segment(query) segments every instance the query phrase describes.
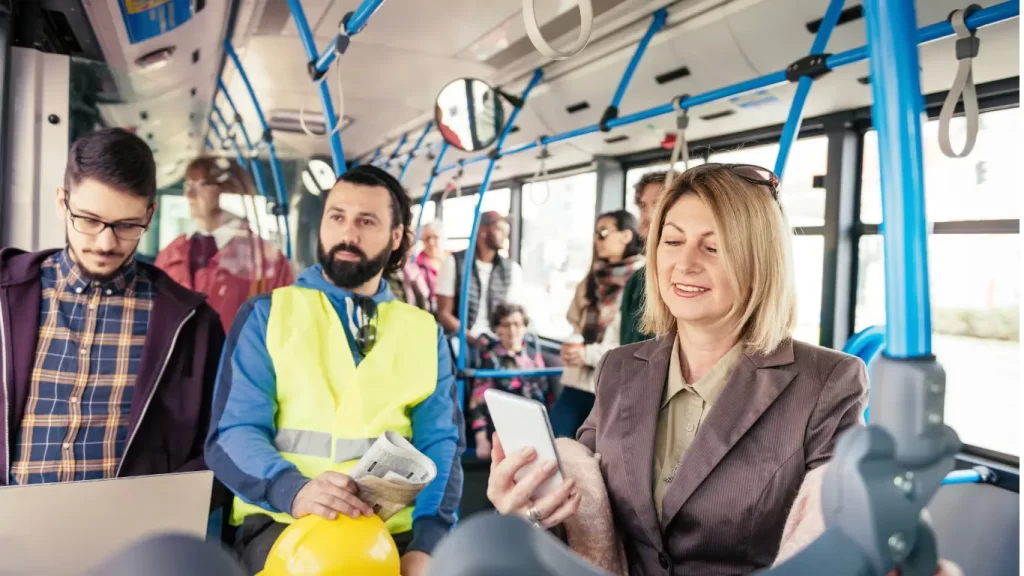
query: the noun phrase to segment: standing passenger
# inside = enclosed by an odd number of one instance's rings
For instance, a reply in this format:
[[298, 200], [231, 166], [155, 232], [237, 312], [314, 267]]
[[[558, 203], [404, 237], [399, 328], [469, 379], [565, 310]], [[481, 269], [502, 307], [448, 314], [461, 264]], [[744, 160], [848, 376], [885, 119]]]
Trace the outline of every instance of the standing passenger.
[[508, 221], [497, 212], [492, 211], [481, 214], [475, 261], [473, 265], [468, 294], [460, 294], [463, 274], [466, 264], [466, 250], [460, 251], [448, 257], [445, 265], [442, 269], [437, 283], [438, 321], [447, 332], [453, 334], [459, 331], [459, 314], [460, 298], [465, 297], [469, 299], [466, 333], [467, 342], [474, 346], [478, 338], [489, 333], [489, 318], [501, 303], [522, 303], [523, 274], [519, 264], [498, 254], [504, 246], [510, 231]]
[[117, 128], [88, 134], [74, 143], [69, 152], [63, 186], [56, 191], [56, 210], [66, 229], [66, 248], [28, 253], [10, 247], [0, 251], [0, 328], [5, 386], [0, 390], [6, 410], [0, 413], [0, 424], [9, 443], [2, 453], [0, 484], [36, 484], [204, 470], [203, 449], [217, 367], [224, 336], [219, 320], [203, 296], [181, 287], [155, 267], [136, 261], [135, 251], [154, 214], [156, 193], [155, 163], [149, 147], [135, 135]]
[[437, 476], [417, 498], [415, 506], [404, 509], [386, 523], [402, 556], [403, 576], [424, 575], [433, 548], [453, 525], [462, 490], [463, 419], [457, 400], [449, 348], [431, 314], [396, 300], [382, 275], [398, 271], [412, 243], [408, 197], [397, 180], [379, 168], [365, 165], [353, 168], [339, 178], [323, 203], [317, 264], [303, 271], [295, 284], [252, 299], [242, 307], [224, 350], [207, 447], [207, 460], [217, 477], [236, 494], [230, 523], [240, 527], [235, 544], [251, 574], [262, 570], [271, 547], [288, 524], [311, 513], [326, 517], [372, 515], [372, 509], [358, 498], [354, 482], [346, 474], [371, 445], [368, 441], [389, 430], [411, 439], [412, 444], [436, 464]]
[[272, 243], [254, 234], [246, 220], [234, 216], [221, 208], [220, 199], [222, 193], [236, 194], [243, 198], [254, 195], [253, 182], [244, 168], [237, 163], [223, 158], [201, 157], [192, 161], [186, 171], [184, 194], [197, 227], [197, 232], [180, 236], [159, 253], [154, 263], [180, 284], [207, 295], [210, 303], [220, 316], [225, 330], [229, 330], [239, 308], [248, 298], [292, 283], [294, 276], [287, 257]]
[[[640, 268], [629, 278], [623, 290], [621, 313], [620, 345], [627, 345], [651, 339], [652, 335], [644, 333], [641, 327], [643, 303], [645, 288], [645, 272]], [[640, 213], [640, 236], [646, 247], [654, 207], [665, 185], [666, 171], [656, 171], [644, 174], [634, 186], [634, 199]]]
[[619, 345], [620, 323], [624, 321], [621, 312], [624, 284], [638, 270], [643, 271], [644, 257], [636, 218], [624, 209], [603, 214], [598, 218], [594, 238], [594, 261], [590, 272], [578, 286], [566, 317], [578, 336], [582, 336], [582, 346], [567, 344], [562, 346], [561, 357], [565, 367], [562, 377], [563, 390], [551, 411], [551, 424], [556, 437], [574, 437], [593, 407], [596, 373], [595, 369], [604, 353]]

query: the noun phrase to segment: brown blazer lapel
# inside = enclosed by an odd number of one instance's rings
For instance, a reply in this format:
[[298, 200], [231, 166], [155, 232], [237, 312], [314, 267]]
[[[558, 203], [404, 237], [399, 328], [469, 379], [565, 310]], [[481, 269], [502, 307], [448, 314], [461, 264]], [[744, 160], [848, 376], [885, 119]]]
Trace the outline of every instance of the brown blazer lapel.
[[663, 500], [662, 525], [667, 526], [697, 489], [732, 448], [767, 410], [796, 375], [796, 371], [776, 368], [793, 363], [792, 341], [786, 341], [778, 350], [769, 356], [745, 355], [735, 369], [683, 458], [682, 464]]
[[624, 435], [620, 444], [620, 458], [630, 486], [628, 501], [650, 544], [660, 547], [662, 542], [661, 533], [654, 505], [652, 487], [653, 459], [658, 413], [664, 391], [674, 335], [653, 340], [638, 348], [633, 357], [624, 362], [620, 373], [623, 407], [620, 416], [623, 420]]

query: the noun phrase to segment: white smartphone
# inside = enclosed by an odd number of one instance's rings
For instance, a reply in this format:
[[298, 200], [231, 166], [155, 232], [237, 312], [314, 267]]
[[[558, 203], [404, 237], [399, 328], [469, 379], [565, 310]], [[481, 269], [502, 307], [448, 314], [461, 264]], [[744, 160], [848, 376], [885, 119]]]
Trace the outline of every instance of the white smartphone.
[[559, 465], [555, 473], [532, 494], [534, 499], [544, 497], [562, 485], [562, 473], [552, 430], [548, 417], [546, 408], [541, 402], [513, 394], [489, 388], [483, 395], [504, 451], [507, 455], [525, 448], [533, 448], [537, 454], [537, 458], [519, 470], [515, 477], [517, 482], [547, 461], [553, 460]]

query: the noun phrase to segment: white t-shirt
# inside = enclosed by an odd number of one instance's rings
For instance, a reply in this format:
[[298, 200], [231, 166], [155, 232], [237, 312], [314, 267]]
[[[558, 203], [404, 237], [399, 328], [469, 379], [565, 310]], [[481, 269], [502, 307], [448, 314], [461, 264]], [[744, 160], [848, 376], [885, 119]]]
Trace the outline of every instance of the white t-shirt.
[[[461, 278], [457, 278], [455, 259], [453, 255], [449, 255], [439, 273], [436, 288], [437, 296], [454, 297], [459, 291]], [[523, 304], [522, 294], [523, 278], [522, 268], [517, 262], [511, 261], [511, 274], [506, 299], [506, 303], [514, 303]], [[483, 262], [477, 259], [474, 264], [474, 268], [480, 280], [481, 296], [482, 303], [486, 301], [489, 285], [489, 280], [494, 266], [493, 262]], [[474, 324], [466, 330], [469, 334], [478, 335], [492, 332], [489, 324], [488, 313], [478, 313]], [[453, 312], [458, 317], [458, 309]]]

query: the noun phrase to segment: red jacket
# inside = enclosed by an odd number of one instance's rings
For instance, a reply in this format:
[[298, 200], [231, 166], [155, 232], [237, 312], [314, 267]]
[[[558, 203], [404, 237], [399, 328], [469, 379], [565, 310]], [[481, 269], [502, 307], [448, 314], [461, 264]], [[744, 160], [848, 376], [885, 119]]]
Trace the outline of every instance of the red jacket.
[[234, 236], [210, 259], [206, 267], [196, 271], [194, 282], [189, 269], [189, 235], [181, 235], [157, 255], [155, 265], [184, 287], [207, 295], [207, 300], [220, 317], [225, 331], [229, 330], [236, 314], [243, 303], [250, 297], [292, 284], [294, 280], [294, 274], [287, 258], [273, 243], [260, 239], [250, 232], [244, 221], [238, 221]]

